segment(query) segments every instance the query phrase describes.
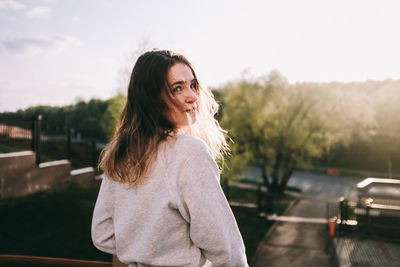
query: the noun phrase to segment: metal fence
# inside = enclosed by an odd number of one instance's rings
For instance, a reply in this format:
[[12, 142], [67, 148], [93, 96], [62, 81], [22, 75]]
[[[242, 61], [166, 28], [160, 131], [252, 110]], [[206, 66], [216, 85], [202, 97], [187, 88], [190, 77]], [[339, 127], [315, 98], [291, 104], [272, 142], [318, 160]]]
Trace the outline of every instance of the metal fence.
[[31, 120], [0, 123], [0, 153], [16, 152], [20, 151], [31, 150], [36, 153], [36, 164], [38, 165], [42, 162], [46, 162], [55, 160], [68, 159], [70, 160], [73, 168], [78, 168], [90, 166], [97, 167], [99, 155], [104, 145], [95, 140], [82, 138], [78, 135], [74, 137], [73, 129], [66, 127], [68, 131], [63, 135], [48, 135], [42, 131], [41, 121], [42, 117], [38, 115]]
[[343, 198], [338, 202], [331, 202], [327, 204], [327, 218], [333, 225], [329, 224], [329, 229], [330, 233], [329, 246], [333, 248], [333, 266], [399, 266], [400, 258], [399, 248], [400, 240], [400, 206], [390, 205], [372, 205], [374, 199], [370, 198], [365, 202], [351, 202]]
[[365, 235], [400, 240], [400, 224], [398, 223], [400, 220], [400, 207], [396, 207], [392, 205], [383, 205], [375, 206], [370, 203], [361, 203], [348, 201], [343, 198], [337, 203], [328, 203], [327, 210], [327, 219], [335, 218], [338, 225], [338, 234], [344, 236], [351, 233], [355, 233], [359, 235]]
[[[17, 121], [14, 125], [10, 124], [0, 123], [0, 149], [4, 152], [15, 152], [25, 150], [32, 150], [32, 121]], [[16, 126], [15, 124], [20, 125]]]

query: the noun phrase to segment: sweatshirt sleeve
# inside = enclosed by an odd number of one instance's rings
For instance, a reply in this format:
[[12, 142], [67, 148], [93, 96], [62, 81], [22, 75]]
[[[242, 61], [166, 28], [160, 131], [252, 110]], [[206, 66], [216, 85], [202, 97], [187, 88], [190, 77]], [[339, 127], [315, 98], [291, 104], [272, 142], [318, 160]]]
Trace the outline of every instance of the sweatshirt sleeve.
[[91, 230], [91, 234], [93, 243], [98, 249], [104, 252], [112, 254], [116, 254], [115, 238], [114, 233], [114, 227], [112, 215], [112, 208], [114, 196], [114, 192], [113, 188], [112, 183], [108, 178], [104, 177], [100, 188], [97, 200], [95, 206], [93, 214]]
[[193, 148], [182, 165], [179, 173], [178, 182], [179, 197], [182, 204], [177, 206], [183, 217], [187, 219], [190, 226], [190, 237], [193, 242], [202, 252], [207, 259], [213, 263], [212, 267], [220, 267], [224, 266], [237, 267], [248, 266], [243, 241], [234, 217], [229, 205], [219, 183], [219, 171], [217, 165], [209, 152], [204, 143], [204, 147]]

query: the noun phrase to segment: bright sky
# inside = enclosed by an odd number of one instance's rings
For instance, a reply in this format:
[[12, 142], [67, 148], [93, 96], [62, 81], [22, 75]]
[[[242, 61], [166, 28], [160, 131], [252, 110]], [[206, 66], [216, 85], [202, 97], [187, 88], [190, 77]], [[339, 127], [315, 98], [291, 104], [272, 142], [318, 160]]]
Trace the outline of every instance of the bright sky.
[[169, 49], [184, 54], [193, 63], [202, 85], [215, 87], [241, 77], [245, 72], [255, 76], [265, 75], [277, 68], [290, 82], [305, 81], [364, 81], [368, 79], [381, 80], [389, 78], [400, 79], [400, 2], [396, 0], [265, 0], [256, 1], [182, 0], [118, 0], [0, 0], [0, 111], [12, 111], [34, 105], [65, 105], [74, 103], [78, 98], [88, 100], [93, 97], [105, 99], [113, 96], [121, 85], [121, 69], [131, 68], [130, 56], [145, 43], [147, 48]]

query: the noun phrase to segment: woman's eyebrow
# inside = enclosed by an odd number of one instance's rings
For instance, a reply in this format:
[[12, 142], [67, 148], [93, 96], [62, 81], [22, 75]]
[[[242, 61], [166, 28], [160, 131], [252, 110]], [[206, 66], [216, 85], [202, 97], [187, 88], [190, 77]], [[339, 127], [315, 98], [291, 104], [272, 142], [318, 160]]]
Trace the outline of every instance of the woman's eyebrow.
[[[172, 83], [171, 87], [176, 86], [174, 85], [186, 84], [186, 81], [184, 80], [179, 80], [181, 81], [177, 81], [173, 83]], [[196, 82], [197, 84], [197, 79], [195, 78], [193, 79], [192, 79], [191, 83]]]
[[171, 87], [172, 86], [180, 84], [184, 84], [187, 82], [183, 80], [180, 81], [177, 81], [173, 83], [172, 83]]

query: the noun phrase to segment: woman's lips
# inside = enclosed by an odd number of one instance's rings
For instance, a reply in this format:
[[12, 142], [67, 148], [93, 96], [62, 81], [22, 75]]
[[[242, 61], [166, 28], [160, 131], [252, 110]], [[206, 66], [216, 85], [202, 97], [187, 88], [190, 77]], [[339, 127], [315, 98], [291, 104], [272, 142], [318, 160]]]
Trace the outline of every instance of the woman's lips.
[[187, 109], [183, 112], [196, 112], [196, 107], [192, 107], [194, 108]]

